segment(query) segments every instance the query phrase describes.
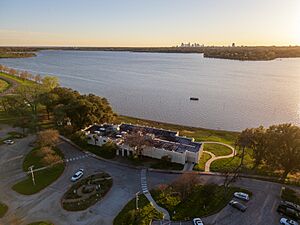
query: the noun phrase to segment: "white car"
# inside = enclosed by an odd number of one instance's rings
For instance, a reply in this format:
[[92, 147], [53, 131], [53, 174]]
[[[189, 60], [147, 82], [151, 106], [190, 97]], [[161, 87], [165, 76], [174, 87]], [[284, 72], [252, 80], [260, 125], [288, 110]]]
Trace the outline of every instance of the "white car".
[[8, 140], [4, 140], [3, 143], [10, 145], [14, 144], [14, 141], [9, 139]]
[[83, 172], [84, 170], [83, 169], [79, 169], [71, 178], [71, 181], [74, 182], [78, 180], [83, 176]]
[[248, 194], [241, 192], [236, 192], [234, 193], [234, 197], [235, 197], [242, 200], [246, 201], [250, 201], [248, 200], [250, 199]]
[[201, 219], [199, 218], [194, 218], [193, 220], [193, 224], [196, 225], [204, 225]]
[[296, 221], [284, 218], [281, 218], [280, 220], [280, 224], [287, 225], [299, 225]]

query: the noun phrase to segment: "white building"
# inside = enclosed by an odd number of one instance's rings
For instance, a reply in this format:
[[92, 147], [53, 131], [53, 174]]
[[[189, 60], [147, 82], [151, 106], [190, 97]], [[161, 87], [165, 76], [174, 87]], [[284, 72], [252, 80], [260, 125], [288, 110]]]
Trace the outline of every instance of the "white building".
[[143, 131], [143, 135], [147, 138], [147, 137], [151, 138], [151, 144], [143, 146], [141, 154], [152, 158], [160, 159], [166, 156], [173, 162], [181, 164], [185, 164], [187, 162], [198, 163], [202, 153], [203, 147], [202, 143], [198, 142], [194, 142], [194, 138], [181, 137], [178, 132], [143, 126], [127, 124], [115, 125], [104, 124], [102, 125], [93, 125], [84, 130], [88, 138], [88, 143], [91, 144], [101, 146], [106, 143], [110, 141], [115, 142], [119, 147], [116, 154], [124, 157], [132, 155], [136, 152], [138, 146], [130, 146], [126, 141], [126, 136], [131, 134], [137, 131]]

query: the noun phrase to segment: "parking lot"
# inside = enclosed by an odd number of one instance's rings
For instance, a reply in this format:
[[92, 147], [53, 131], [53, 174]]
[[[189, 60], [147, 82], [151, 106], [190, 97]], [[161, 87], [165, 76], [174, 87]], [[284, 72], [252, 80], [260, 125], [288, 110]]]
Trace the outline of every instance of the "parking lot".
[[[103, 161], [90, 157], [82, 157], [86, 154], [81, 152], [66, 142], [60, 142], [59, 147], [64, 153], [66, 158], [71, 158], [75, 159], [67, 163], [63, 174], [58, 180], [48, 187], [40, 192], [30, 196], [26, 196], [18, 194], [11, 189], [11, 186], [26, 175], [22, 170], [22, 165], [23, 157], [32, 149], [29, 145], [35, 138], [30, 136], [25, 138], [16, 140], [15, 144], [11, 145], [0, 145], [1, 156], [0, 161], [0, 192], [1, 200], [9, 205], [9, 210], [6, 216], [0, 220], [1, 225], [11, 224], [15, 220], [19, 221], [15, 224], [25, 224], [40, 220], [48, 220], [60, 225], [99, 225], [111, 225], [114, 218], [127, 202], [135, 196], [135, 193], [141, 189], [140, 182], [140, 172], [139, 170]], [[263, 225], [270, 224], [274, 225], [279, 224], [280, 215], [275, 211], [280, 200], [279, 196], [282, 185], [264, 181], [244, 178], [238, 180], [234, 185], [247, 189], [253, 193], [251, 200], [246, 204], [248, 208], [244, 214], [233, 207], [227, 206], [218, 213], [209, 217], [203, 218], [204, 224], [209, 225]], [[61, 197], [71, 184], [70, 178], [79, 167], [85, 169], [85, 176], [100, 171], [107, 171], [113, 178], [113, 187], [105, 197], [99, 202], [85, 211], [75, 212], [68, 212], [62, 209], [60, 203]], [[148, 187], [152, 188], [158, 184], [169, 183], [173, 181], [179, 174], [171, 174], [155, 172], [148, 172], [147, 177], [148, 183]], [[217, 176], [200, 175], [203, 183], [213, 183], [222, 184], [224, 178]], [[192, 224], [188, 222], [186, 224]]]

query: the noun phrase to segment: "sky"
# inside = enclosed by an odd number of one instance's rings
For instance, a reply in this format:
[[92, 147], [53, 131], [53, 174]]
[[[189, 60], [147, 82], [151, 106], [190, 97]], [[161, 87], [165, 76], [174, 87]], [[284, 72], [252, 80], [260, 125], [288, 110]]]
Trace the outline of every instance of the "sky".
[[300, 45], [300, 0], [0, 0], [0, 46], [90, 46], [135, 47], [174, 46], [184, 42], [198, 43], [208, 45], [229, 45], [234, 42], [238, 45]]

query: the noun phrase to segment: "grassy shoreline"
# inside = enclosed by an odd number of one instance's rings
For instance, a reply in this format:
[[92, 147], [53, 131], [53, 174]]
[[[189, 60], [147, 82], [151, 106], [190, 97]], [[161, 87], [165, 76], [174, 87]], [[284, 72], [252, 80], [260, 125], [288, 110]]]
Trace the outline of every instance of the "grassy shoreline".
[[195, 141], [209, 141], [224, 142], [224, 143], [233, 145], [236, 139], [239, 134], [239, 132], [234, 131], [218, 130], [196, 127], [187, 126], [155, 121], [151, 120], [132, 117], [128, 116], [124, 116], [120, 115], [117, 120], [117, 122], [121, 123], [122, 122], [142, 125], [155, 127], [170, 130], [179, 131], [179, 134], [183, 136], [190, 137], [195, 139]]

